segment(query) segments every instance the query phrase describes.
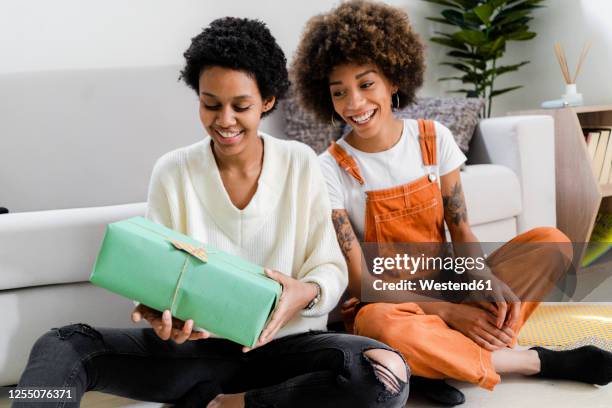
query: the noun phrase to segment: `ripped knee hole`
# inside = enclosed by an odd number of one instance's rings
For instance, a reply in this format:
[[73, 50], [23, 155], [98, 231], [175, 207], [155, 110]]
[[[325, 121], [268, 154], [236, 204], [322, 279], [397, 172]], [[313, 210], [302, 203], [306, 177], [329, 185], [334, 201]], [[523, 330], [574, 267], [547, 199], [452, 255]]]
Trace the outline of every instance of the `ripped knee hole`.
[[79, 323], [75, 324], [72, 324], [58, 328], [52, 328], [56, 333], [57, 337], [61, 339], [61, 340], [65, 340], [70, 337], [75, 333], [79, 333], [88, 337], [101, 339], [103, 337], [98, 331], [89, 325], [84, 323]]
[[384, 385], [386, 390], [397, 395], [401, 392], [402, 386], [400, 382], [405, 383], [408, 381], [408, 372], [407, 367], [402, 357], [394, 351], [383, 349], [370, 349], [363, 353], [364, 356], [372, 366], [377, 379]]

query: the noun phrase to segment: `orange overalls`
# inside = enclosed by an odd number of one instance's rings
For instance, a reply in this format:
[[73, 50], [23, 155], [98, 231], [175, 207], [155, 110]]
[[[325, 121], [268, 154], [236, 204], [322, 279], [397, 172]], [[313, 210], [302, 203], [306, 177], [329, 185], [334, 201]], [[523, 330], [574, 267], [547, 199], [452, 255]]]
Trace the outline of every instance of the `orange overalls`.
[[[491, 353], [460, 332], [451, 328], [437, 315], [426, 315], [416, 303], [371, 303], [361, 308], [355, 317], [353, 333], [379, 340], [400, 351], [408, 362], [414, 375], [437, 379], [452, 378], [473, 383], [490, 390], [500, 381], [500, 376], [495, 372], [492, 362]], [[367, 191], [365, 218], [364, 242], [388, 243], [393, 242], [445, 242], [444, 211], [441, 191], [433, 171], [437, 163], [435, 127], [432, 121], [419, 120], [419, 141], [423, 163], [429, 174], [406, 184], [381, 190]], [[533, 229], [519, 235], [487, 257], [487, 263], [496, 276], [505, 282], [512, 276], [514, 293], [521, 299], [542, 299], [571, 264], [572, 254], [570, 240], [556, 228], [544, 227]], [[334, 143], [327, 149], [340, 166], [363, 186], [364, 182], [355, 160], [338, 145]], [[513, 329], [516, 334], [540, 302], [535, 301], [521, 302], [521, 312], [519, 320]], [[558, 243], [559, 245], [530, 246], [526, 250], [522, 243]]]

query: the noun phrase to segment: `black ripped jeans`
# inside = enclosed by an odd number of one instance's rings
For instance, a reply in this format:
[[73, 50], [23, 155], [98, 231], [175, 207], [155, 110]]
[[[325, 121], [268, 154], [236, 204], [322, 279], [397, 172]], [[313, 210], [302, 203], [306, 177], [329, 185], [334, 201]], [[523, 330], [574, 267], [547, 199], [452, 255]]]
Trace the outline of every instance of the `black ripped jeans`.
[[[408, 397], [408, 385], [395, 376], [400, 392], [391, 391], [382, 383], [364, 352], [370, 349], [392, 350], [383, 343], [364, 337], [328, 332], [307, 332], [283, 337], [244, 354], [240, 345], [221, 339], [208, 339], [186, 342], [180, 345], [171, 341], [163, 341], [150, 329], [96, 329], [84, 324], [74, 324], [47, 332], [33, 346], [27, 366], [19, 382], [20, 387], [50, 386], [59, 387], [75, 387], [78, 402], [86, 391], [95, 390], [139, 400], [171, 403], [179, 406], [204, 408], [217, 394], [245, 392], [246, 407], [403, 407]], [[12, 407], [51, 407], [50, 403], [17, 402]], [[57, 407], [78, 406], [78, 403], [55, 403]]]

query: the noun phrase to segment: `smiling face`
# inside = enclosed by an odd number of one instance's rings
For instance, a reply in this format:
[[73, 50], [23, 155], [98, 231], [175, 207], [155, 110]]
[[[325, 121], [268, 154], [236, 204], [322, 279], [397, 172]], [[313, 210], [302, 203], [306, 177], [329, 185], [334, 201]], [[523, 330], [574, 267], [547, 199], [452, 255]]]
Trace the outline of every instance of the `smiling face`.
[[371, 138], [381, 134], [384, 128], [390, 125], [393, 121], [393, 116], [391, 108], [391, 97], [397, 91], [397, 87], [390, 83], [374, 64], [357, 65], [353, 64], [343, 64], [335, 67], [330, 74], [329, 81], [330, 92], [335, 112], [341, 116], [345, 122], [351, 126], [358, 137], [365, 138]]
[[263, 100], [259, 91], [256, 80], [244, 72], [216, 66], [204, 69], [199, 78], [200, 118], [203, 125], [213, 140], [215, 151], [221, 155], [230, 156], [238, 154], [255, 145], [258, 140], [257, 133], [262, 113], [271, 109], [275, 101], [274, 96], [267, 101]]

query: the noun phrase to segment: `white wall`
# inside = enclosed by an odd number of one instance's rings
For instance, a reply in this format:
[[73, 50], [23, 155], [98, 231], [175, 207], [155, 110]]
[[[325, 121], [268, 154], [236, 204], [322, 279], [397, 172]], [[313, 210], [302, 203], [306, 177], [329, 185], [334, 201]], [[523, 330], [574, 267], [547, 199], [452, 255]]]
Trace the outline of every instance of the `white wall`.
[[[228, 15], [259, 18], [266, 22], [289, 57], [296, 47], [302, 27], [310, 15], [328, 10], [338, 2], [327, 0], [291, 1], [276, 0], [241, 1], [155, 0], [107, 0], [103, 1], [63, 0], [0, 0], [0, 73], [48, 70], [182, 64], [182, 54], [193, 35], [215, 18]], [[553, 41], [561, 41], [567, 50], [570, 65], [574, 67], [584, 40], [593, 39], [593, 47], [578, 83], [588, 103], [606, 103], [612, 90], [612, 83], [605, 80], [605, 74], [612, 61], [612, 30], [609, 18], [612, 14], [612, 3], [608, 0], [549, 0], [545, 8], [536, 12], [532, 24], [539, 37], [531, 41], [509, 43], [506, 61], [514, 62], [526, 59], [532, 62], [518, 72], [500, 78], [499, 86], [522, 84], [525, 88], [496, 99], [495, 112], [500, 115], [507, 111], [537, 106], [541, 100], [555, 98], [562, 93], [563, 83], [553, 52]], [[416, 30], [426, 39], [440, 26], [427, 21], [424, 17], [438, 14], [438, 7], [419, 0], [390, 0], [391, 4], [398, 5], [408, 11]], [[428, 69], [423, 94], [430, 95], [441, 94], [453, 84], [436, 82], [436, 78], [449, 72], [437, 64], [444, 58], [444, 48], [428, 42]]]
[[[302, 28], [309, 17], [332, 8], [338, 2], [326, 0], [292, 1], [274, 0], [242, 1], [154, 0], [52, 0], [24, 0], [16, 1], [0, 0], [0, 48], [2, 55], [0, 74], [27, 71], [122, 67], [181, 64], [183, 51], [188, 47], [190, 39], [215, 18], [227, 16], [258, 18], [266, 22], [289, 58], [297, 45]], [[419, 0], [389, 2], [407, 8], [418, 31], [426, 32], [429, 25], [423, 17], [432, 14], [433, 6]]]
[[[330, 9], [337, 1], [324, 0], [290, 1], [276, 0], [240, 1], [156, 0], [0, 0], [0, 73], [47, 70], [166, 65], [181, 65], [183, 52], [189, 44], [189, 39], [214, 18], [229, 15], [259, 18], [267, 23], [289, 57], [296, 47], [301, 29], [309, 16]], [[545, 9], [537, 11], [532, 25], [538, 36], [532, 41], [510, 43], [506, 61], [532, 60], [521, 71], [500, 78], [499, 86], [522, 84], [525, 88], [496, 99], [494, 113], [503, 114], [507, 111], [535, 107], [543, 100], [560, 97], [564, 85], [552, 49], [554, 41], [561, 41], [567, 50], [570, 65], [574, 67], [584, 40], [593, 39], [593, 46], [577, 85], [588, 103], [606, 103], [612, 90], [612, 83], [605, 78], [612, 61], [612, 5], [610, 0], [548, 0]], [[388, 2], [408, 10], [415, 28], [426, 40], [438, 27], [423, 18], [437, 14], [438, 7], [419, 0], [392, 0]], [[452, 84], [436, 82], [436, 78], [447, 74], [448, 70], [438, 66], [446, 49], [434, 44], [428, 44], [428, 69], [422, 95], [442, 94]]]

